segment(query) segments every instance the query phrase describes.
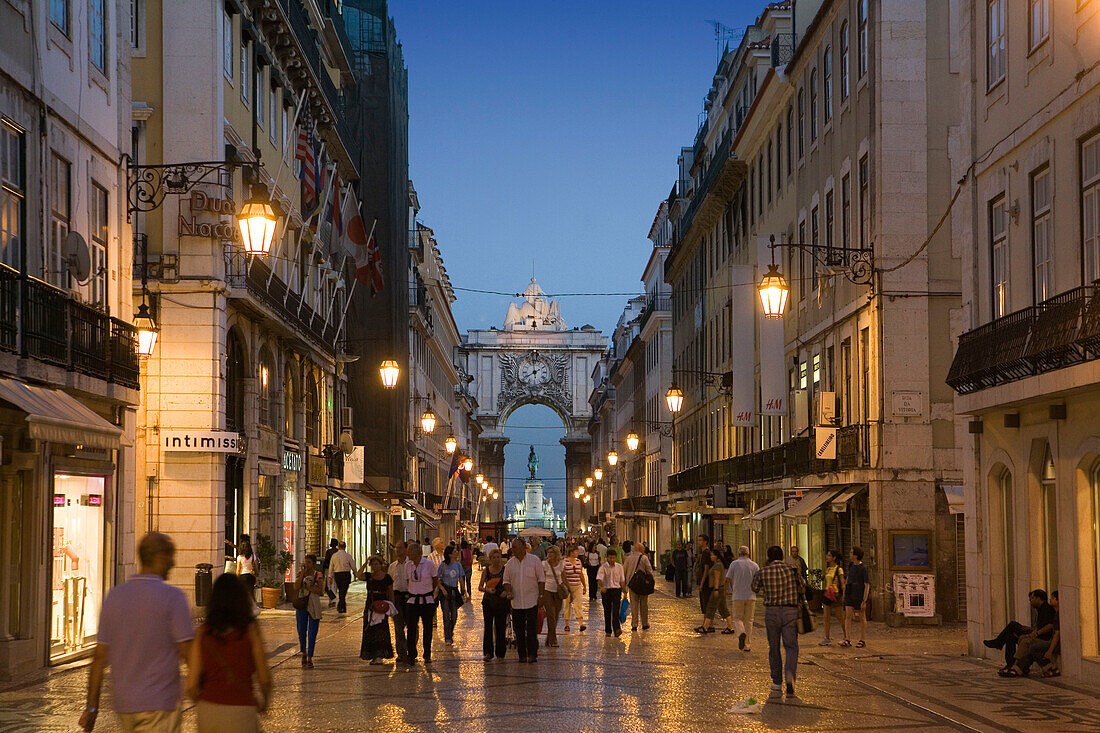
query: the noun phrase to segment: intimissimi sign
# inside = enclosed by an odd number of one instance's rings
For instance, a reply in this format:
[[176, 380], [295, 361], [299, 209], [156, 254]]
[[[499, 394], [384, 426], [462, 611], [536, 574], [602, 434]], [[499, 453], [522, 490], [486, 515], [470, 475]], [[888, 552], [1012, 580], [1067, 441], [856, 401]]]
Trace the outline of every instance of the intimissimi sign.
[[238, 451], [240, 440], [239, 433], [231, 432], [200, 430], [162, 430], [160, 433], [162, 450], [170, 452], [203, 452], [234, 453]]

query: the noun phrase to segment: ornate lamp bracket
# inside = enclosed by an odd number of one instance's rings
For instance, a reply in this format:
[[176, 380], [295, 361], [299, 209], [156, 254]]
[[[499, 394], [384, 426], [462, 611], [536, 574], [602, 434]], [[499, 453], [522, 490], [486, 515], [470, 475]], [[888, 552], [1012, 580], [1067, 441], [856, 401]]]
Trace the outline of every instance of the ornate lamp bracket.
[[237, 168], [246, 167], [254, 168], [262, 164], [253, 162], [217, 161], [202, 161], [177, 164], [135, 165], [127, 155], [126, 159], [127, 181], [127, 221], [131, 219], [133, 213], [151, 211], [159, 207], [168, 194], [187, 194], [197, 185], [205, 183], [217, 183], [225, 187], [224, 177]]
[[871, 285], [874, 274], [874, 254], [872, 246], [862, 247], [837, 247], [811, 243], [789, 242], [778, 242], [772, 234], [769, 246], [773, 252], [775, 248], [790, 248], [808, 252], [819, 266], [828, 274], [843, 274], [851, 283], [859, 285]]

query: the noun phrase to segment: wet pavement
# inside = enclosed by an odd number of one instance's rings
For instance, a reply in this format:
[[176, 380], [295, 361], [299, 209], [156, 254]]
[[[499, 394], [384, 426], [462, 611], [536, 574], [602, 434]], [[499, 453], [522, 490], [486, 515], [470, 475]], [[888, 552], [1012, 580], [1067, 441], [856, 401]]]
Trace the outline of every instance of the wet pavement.
[[[460, 610], [454, 646], [443, 644], [439, 615], [430, 667], [372, 666], [358, 658], [362, 626], [363, 593], [352, 591], [346, 617], [326, 609], [319, 634], [313, 671], [301, 669], [292, 610], [264, 611], [261, 622], [275, 679], [274, 701], [263, 721], [264, 731], [514, 731], [767, 730], [1100, 731], [1100, 710], [1095, 689], [1059, 680], [1003, 680], [995, 676], [995, 664], [962, 656], [965, 648], [962, 629], [890, 629], [873, 623], [865, 650], [818, 647], [821, 629], [803, 638], [796, 700], [770, 694], [764, 628], [757, 626], [751, 652], [738, 652], [736, 635], [697, 635], [691, 629], [698, 624], [697, 600], [672, 598], [660, 583], [650, 602], [650, 629], [606, 638], [599, 603], [591, 603], [592, 621], [585, 633], [559, 631], [559, 648], [541, 648], [537, 665], [519, 664], [512, 649], [504, 662], [482, 661], [480, 603], [467, 603]], [[83, 703], [86, 668], [53, 671], [46, 679], [0, 691], [0, 731], [74, 731]], [[764, 703], [757, 714], [736, 714], [730, 709], [749, 696]], [[96, 731], [119, 731], [114, 715], [102, 713]], [[186, 710], [184, 730], [194, 730], [193, 710]], [[101, 707], [111, 707], [108, 684]]]

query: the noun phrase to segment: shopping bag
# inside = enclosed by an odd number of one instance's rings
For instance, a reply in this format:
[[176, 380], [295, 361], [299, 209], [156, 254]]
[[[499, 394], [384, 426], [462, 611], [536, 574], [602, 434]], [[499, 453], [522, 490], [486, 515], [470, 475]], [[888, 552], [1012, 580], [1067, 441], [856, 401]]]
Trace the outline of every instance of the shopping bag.
[[538, 609], [537, 618], [537, 634], [542, 634], [544, 631], [544, 626], [546, 617], [546, 613], [544, 608], [541, 605]]
[[669, 582], [673, 582], [675, 575], [675, 570], [674, 566], [670, 565], [665, 569], [665, 580]]
[[621, 603], [621, 607], [619, 616], [621, 624], [625, 624], [629, 613], [630, 603], [628, 599], [623, 599]]
[[815, 627], [815, 621], [807, 603], [803, 601], [799, 605], [798, 634], [805, 634], [814, 631]]

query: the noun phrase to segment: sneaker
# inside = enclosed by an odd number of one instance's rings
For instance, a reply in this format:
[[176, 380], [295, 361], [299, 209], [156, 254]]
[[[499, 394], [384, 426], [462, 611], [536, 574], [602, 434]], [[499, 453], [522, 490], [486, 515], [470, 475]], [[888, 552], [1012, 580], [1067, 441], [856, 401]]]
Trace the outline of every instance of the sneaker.
[[826, 646], [831, 646], [831, 639], [827, 638], [824, 638], [819, 642], [819, 646], [828, 647]]
[[729, 628], [725, 628], [727, 629], [723, 629], [721, 633], [724, 635], [730, 635], [736, 633], [735, 629]]
[[796, 697], [793, 682], [786, 682], [786, 695], [789, 697]]
[[783, 688], [781, 684], [773, 682], [770, 687], [771, 692], [781, 692]]
[[697, 633], [704, 634], [706, 633], [706, 628], [702, 626], [697, 626], [699, 627], [695, 627], [694, 631]]
[[716, 633], [716, 629], [714, 627], [710, 627], [706, 629], [706, 633]]
[[996, 639], [988, 639], [983, 641], [983, 643], [987, 648], [996, 649], [1000, 649], [1003, 645], [998, 644]]
[[747, 634], [743, 631], [739, 636], [738, 645], [740, 650], [744, 651], [746, 650], [745, 643], [746, 645]]

